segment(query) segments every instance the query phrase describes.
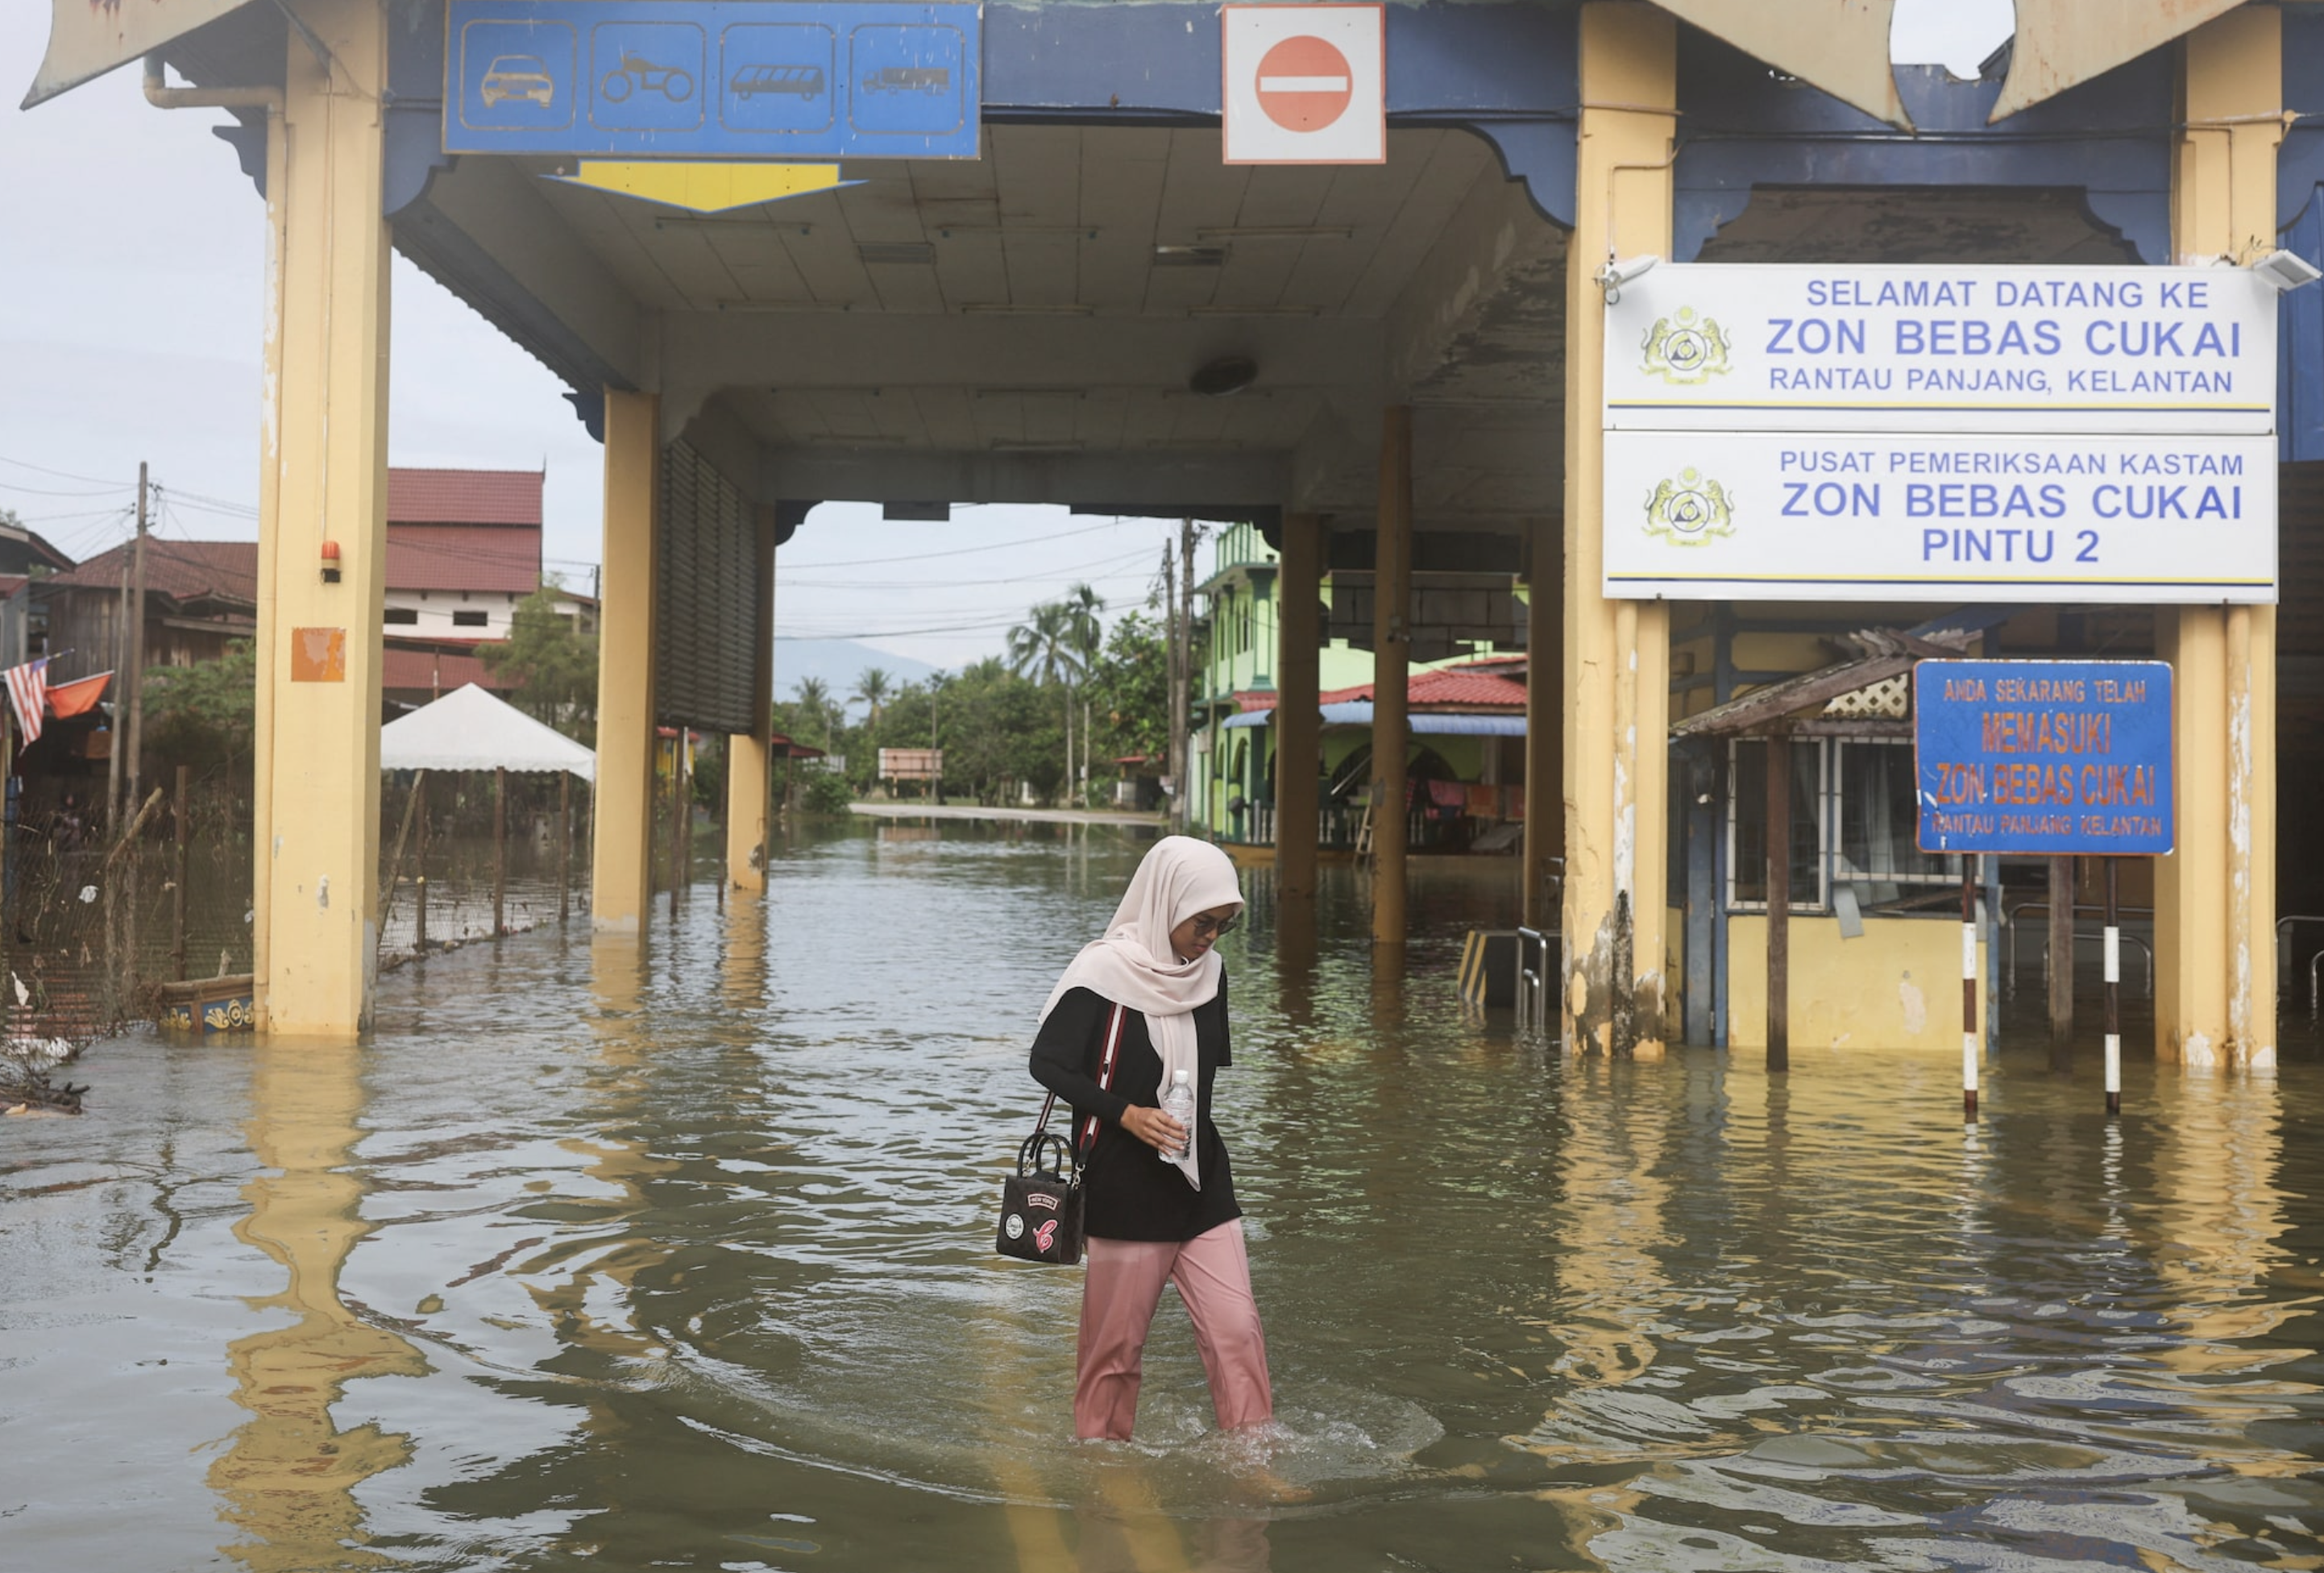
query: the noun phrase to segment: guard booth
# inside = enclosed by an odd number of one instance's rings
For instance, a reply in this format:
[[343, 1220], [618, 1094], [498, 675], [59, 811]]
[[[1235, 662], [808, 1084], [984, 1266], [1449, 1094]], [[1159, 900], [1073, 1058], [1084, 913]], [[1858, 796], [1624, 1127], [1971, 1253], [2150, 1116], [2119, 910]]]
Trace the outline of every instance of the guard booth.
[[[2324, 41], [2314, 7], [2128, 0], [2091, 28], [2074, 0], [2018, 0], [2018, 38], [1977, 81], [1888, 63], [1889, 6], [1738, 6], [1721, 0], [1480, 0], [1480, 4], [1240, 7], [1187, 1], [816, 5], [792, 0], [216, 0], [119, 8], [52, 0], [52, 41], [30, 103], [143, 58], [157, 109], [225, 109], [223, 136], [261, 194], [272, 245], [263, 432], [257, 948], [261, 1009], [274, 1029], [353, 1034], [369, 1016], [390, 247], [410, 258], [566, 381], [576, 416], [604, 441], [606, 511], [594, 921], [618, 927], [644, 920], [654, 730], [679, 726], [735, 738], [729, 878], [755, 887], [766, 790], [766, 660], [778, 548], [824, 500], [862, 500], [926, 519], [954, 502], [1014, 501], [1250, 522], [1279, 552], [1279, 759], [1314, 760], [1318, 584], [1325, 571], [1373, 575], [1373, 759], [1411, 757], [1405, 697], [1418, 576], [1480, 573], [1525, 584], [1526, 921], [1562, 933], [1562, 1031], [1570, 1048], [1621, 1052], [1723, 1035], [1690, 883], [1727, 807], [1692, 790], [1705, 742], [1672, 753], [1672, 723], [1831, 661], [1830, 636], [1951, 627], [1980, 651], [2154, 652], [2178, 671], [2184, 776], [2178, 845], [2153, 889], [2158, 1050], [2260, 1063], [2273, 1053], [2277, 592], [2006, 601], [1964, 581], [1941, 597], [1675, 592], [1609, 573], [1614, 542], [1706, 520], [1687, 458], [1648, 479], [1607, 413], [1611, 371], [1666, 380], [1709, 366], [1715, 317], [1730, 391], [1770, 354], [1720, 308], [1681, 299], [1641, 324], [1624, 316], [1692, 262], [1831, 270], [1888, 265], [2246, 271], [2277, 247], [2316, 253], [2324, 136], [2289, 113], [2324, 110]], [[2282, 389], [2252, 388], [2243, 344], [2234, 398], [2263, 403], [2285, 461], [2324, 460], [2324, 307], [2290, 295]], [[1313, 892], [1316, 771], [1278, 767], [1273, 817], [1286, 912]], [[1385, 844], [1372, 887], [1375, 957], [1392, 970], [1405, 941], [1401, 845]], [[2310, 597], [2306, 516], [2288, 517], [2283, 594]], [[1737, 520], [1781, 500], [1775, 474], [1729, 490]], [[1843, 784], [1878, 757], [1862, 738], [1824, 750]], [[1868, 409], [1879, 391], [1834, 385], [1828, 403]]]

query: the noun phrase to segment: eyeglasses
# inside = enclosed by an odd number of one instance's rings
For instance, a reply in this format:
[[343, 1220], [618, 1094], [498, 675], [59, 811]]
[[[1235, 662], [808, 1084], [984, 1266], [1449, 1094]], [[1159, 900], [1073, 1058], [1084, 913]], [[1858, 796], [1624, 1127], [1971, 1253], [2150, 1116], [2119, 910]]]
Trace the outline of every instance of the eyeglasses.
[[1223, 937], [1239, 924], [1240, 914], [1237, 913], [1223, 920], [1214, 919], [1207, 914], [1199, 914], [1192, 919], [1194, 937], [1198, 939]]

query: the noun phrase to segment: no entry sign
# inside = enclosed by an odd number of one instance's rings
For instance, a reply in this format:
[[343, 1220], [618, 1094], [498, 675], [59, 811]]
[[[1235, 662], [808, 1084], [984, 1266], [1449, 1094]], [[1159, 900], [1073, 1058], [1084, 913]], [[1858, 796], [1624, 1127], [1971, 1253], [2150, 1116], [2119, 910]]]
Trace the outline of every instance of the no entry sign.
[[1330, 164], [1385, 162], [1384, 6], [1375, 5], [1321, 4], [1222, 7], [1225, 163]]

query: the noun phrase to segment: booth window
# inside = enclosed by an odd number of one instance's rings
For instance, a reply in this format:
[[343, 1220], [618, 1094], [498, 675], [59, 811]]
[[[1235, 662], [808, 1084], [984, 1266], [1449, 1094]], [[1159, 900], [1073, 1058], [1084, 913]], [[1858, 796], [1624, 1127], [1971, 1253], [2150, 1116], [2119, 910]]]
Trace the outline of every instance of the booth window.
[[[1729, 744], [1728, 898], [1730, 908], [1745, 911], [1766, 909], [1766, 741], [1743, 738]], [[1823, 813], [1827, 745], [1823, 740], [1797, 740], [1791, 741], [1791, 911], [1819, 912], [1828, 905]]]
[[1839, 832], [1833, 878], [1853, 886], [1860, 906], [1895, 906], [1928, 893], [1923, 887], [1957, 887], [1962, 876], [1960, 856], [1923, 852], [1918, 846], [1914, 759], [1909, 741], [1848, 740], [1838, 746], [1834, 765], [1834, 795], [1837, 801]]

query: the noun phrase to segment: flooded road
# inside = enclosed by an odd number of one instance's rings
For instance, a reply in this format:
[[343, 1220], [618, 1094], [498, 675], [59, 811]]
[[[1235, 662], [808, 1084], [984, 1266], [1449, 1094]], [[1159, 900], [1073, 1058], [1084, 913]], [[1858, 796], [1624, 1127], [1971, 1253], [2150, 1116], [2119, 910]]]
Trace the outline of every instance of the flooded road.
[[2324, 1074], [2306, 1044], [2272, 1078], [2178, 1074], [2131, 1055], [2124, 1120], [2103, 1119], [2096, 1073], [2053, 1080], [2035, 1036], [1990, 1069], [1984, 1124], [1964, 1132], [1950, 1056], [1797, 1051], [1786, 1081], [1702, 1050], [1649, 1063], [1574, 1060], [1459, 1011], [1451, 983], [1462, 925], [1510, 916], [1514, 862], [1420, 870], [1407, 978], [1375, 974], [1353, 879], [1338, 870], [1312, 942], [1282, 941], [1264, 899], [1223, 948], [1234, 981], [1236, 1063], [1220, 1090], [1275, 1367], [1279, 1432], [1259, 1442], [1218, 1439], [1184, 1314], [1165, 1299], [1135, 1446], [1075, 1445], [1068, 1415], [1078, 1274], [1001, 1261], [990, 1248], [1001, 1169], [1038, 1107], [1023, 1066], [1032, 1015], [1065, 959], [1106, 917], [1145, 843], [1110, 829], [854, 824], [784, 850], [768, 903], [717, 909], [706, 887], [638, 945], [545, 932], [418, 963], [383, 983], [377, 1041], [361, 1051], [106, 1042], [73, 1072], [94, 1086], [87, 1118], [0, 1125], [0, 1569], [556, 1568], [1247, 1570], [2324, 1566]]

